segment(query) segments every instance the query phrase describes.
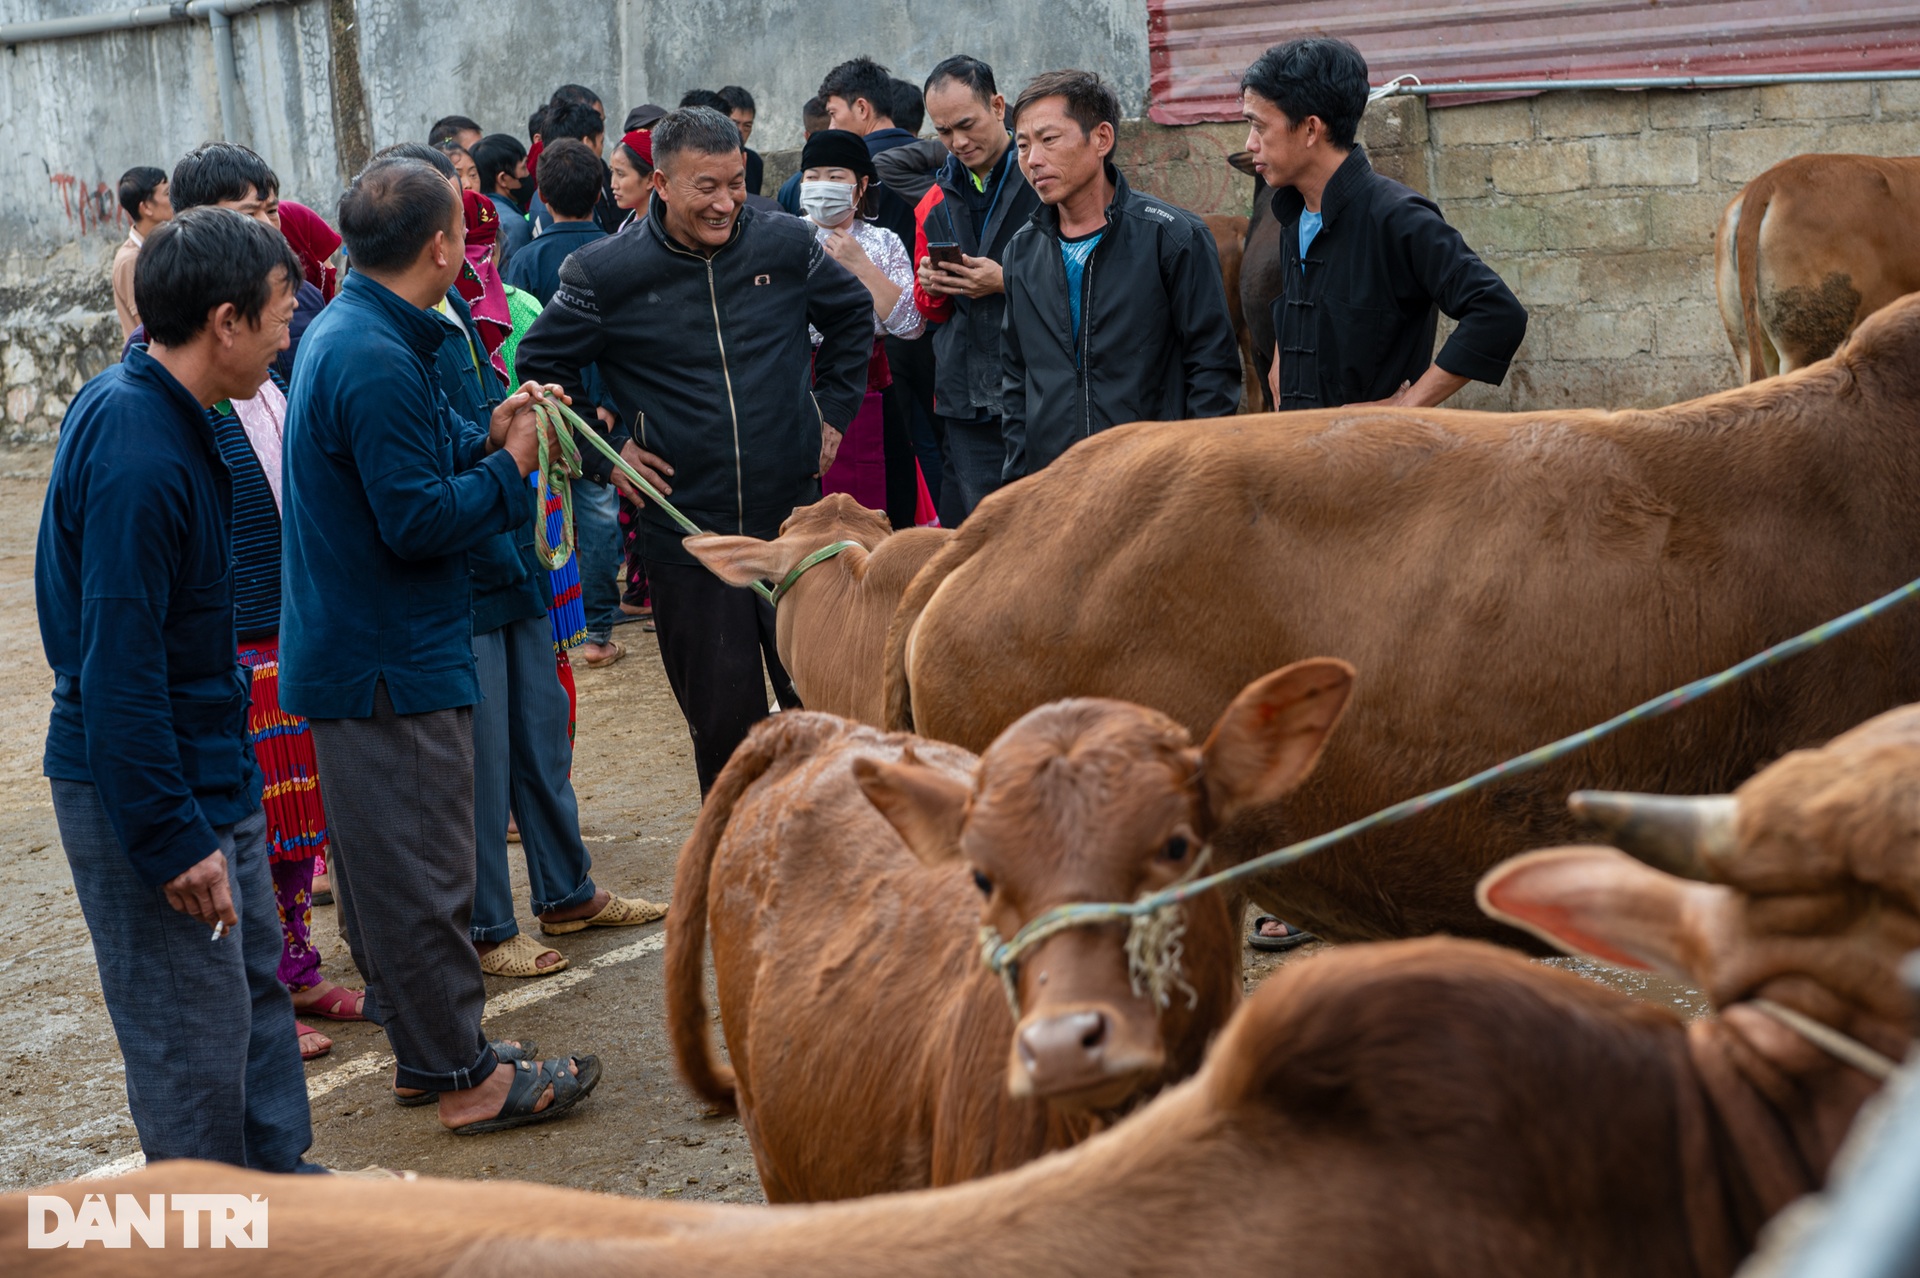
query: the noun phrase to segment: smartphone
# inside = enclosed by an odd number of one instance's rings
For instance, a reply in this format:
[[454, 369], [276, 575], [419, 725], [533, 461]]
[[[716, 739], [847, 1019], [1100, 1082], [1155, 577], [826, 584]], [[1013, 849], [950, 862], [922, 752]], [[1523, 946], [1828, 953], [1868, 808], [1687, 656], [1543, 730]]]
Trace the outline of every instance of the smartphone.
[[927, 246], [929, 259], [934, 267], [949, 266], [958, 268], [963, 265], [961, 247], [956, 243], [938, 243], [930, 241]]

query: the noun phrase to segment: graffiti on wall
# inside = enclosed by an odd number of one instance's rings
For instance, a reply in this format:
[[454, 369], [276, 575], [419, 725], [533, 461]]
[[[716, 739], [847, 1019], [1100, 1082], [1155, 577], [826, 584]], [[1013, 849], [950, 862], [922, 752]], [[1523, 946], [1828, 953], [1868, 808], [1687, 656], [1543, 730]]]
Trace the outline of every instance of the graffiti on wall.
[[91, 183], [73, 174], [63, 172], [50, 175], [50, 184], [59, 192], [65, 215], [70, 225], [76, 225], [80, 235], [103, 229], [118, 230], [121, 224], [131, 224], [124, 211], [119, 207], [115, 188], [103, 180]]

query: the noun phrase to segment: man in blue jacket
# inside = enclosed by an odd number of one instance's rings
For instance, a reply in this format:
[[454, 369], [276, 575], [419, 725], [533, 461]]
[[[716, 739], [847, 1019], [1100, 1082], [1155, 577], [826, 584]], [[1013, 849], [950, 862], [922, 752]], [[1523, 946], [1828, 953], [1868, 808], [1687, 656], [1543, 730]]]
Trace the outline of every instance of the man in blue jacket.
[[559, 1116], [581, 1100], [599, 1080], [599, 1062], [589, 1055], [533, 1062], [511, 1045], [489, 1044], [480, 1027], [486, 991], [468, 934], [475, 880], [472, 706], [480, 699], [472, 645], [468, 551], [533, 516], [526, 481], [538, 454], [531, 385], [509, 397], [481, 424], [451, 411], [433, 370], [444, 329], [433, 309], [465, 265], [462, 203], [434, 167], [410, 158], [377, 159], [359, 175], [340, 203], [340, 225], [355, 272], [310, 331], [289, 399], [284, 485], [285, 593], [279, 694], [286, 709], [309, 718], [332, 828], [334, 881], [342, 928], [368, 989], [362, 1012], [385, 1029], [397, 1059], [396, 1086], [419, 1096], [437, 1094], [441, 1124], [461, 1133], [495, 1131]]
[[135, 300], [150, 340], [87, 384], [65, 415], [36, 545], [35, 589], [42, 640], [55, 682], [44, 769], [126, 1070], [129, 1105], [147, 1159], [202, 1158], [270, 1171], [319, 1170], [301, 1160], [312, 1136], [291, 1000], [275, 975], [282, 948], [261, 804], [261, 778], [246, 739], [247, 677], [236, 661], [231, 557], [232, 488], [203, 409], [223, 399], [252, 398], [288, 341], [300, 262], [278, 231], [233, 211], [203, 208], [184, 213], [148, 237], [135, 269]]

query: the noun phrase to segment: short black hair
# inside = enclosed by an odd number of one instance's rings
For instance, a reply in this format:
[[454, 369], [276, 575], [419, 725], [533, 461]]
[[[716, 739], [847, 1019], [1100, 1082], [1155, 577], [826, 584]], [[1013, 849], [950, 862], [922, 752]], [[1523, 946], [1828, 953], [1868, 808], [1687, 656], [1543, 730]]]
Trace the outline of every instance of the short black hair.
[[586, 86], [578, 84], [564, 84], [553, 92], [549, 100], [549, 107], [568, 103], [593, 107], [603, 103], [603, 99], [595, 92]]
[[203, 206], [187, 211], [157, 229], [144, 243], [133, 270], [135, 303], [150, 340], [164, 346], [182, 346], [205, 328], [210, 311], [229, 302], [246, 322], [256, 324], [278, 285], [296, 289], [304, 277], [300, 260], [283, 235], [261, 221], [230, 210]]
[[993, 71], [989, 64], [971, 55], [955, 55], [937, 64], [924, 82], [923, 94], [942, 82], [951, 80], [967, 86], [983, 102], [989, 102], [998, 91]]
[[399, 142], [378, 150], [371, 159], [411, 159], [421, 161], [436, 170], [448, 181], [458, 182], [458, 171], [448, 156], [439, 149], [415, 142]]
[[803, 106], [803, 129], [809, 133], [830, 127], [830, 118], [822, 98], [816, 96], [809, 99]]
[[601, 159], [592, 149], [576, 139], [562, 138], [544, 147], [537, 168], [537, 186], [542, 200], [551, 211], [567, 218], [582, 218], [591, 214], [602, 192], [603, 178]]
[[601, 112], [586, 104], [567, 102], [549, 107], [542, 134], [543, 140], [549, 143], [559, 139], [571, 139], [580, 141], [597, 136], [604, 136], [605, 122]]
[[861, 97], [868, 100], [877, 116], [888, 118], [893, 116], [893, 79], [889, 70], [869, 57], [861, 56], [839, 64], [826, 74], [818, 91], [818, 96], [824, 104], [828, 98], [838, 96], [850, 105]]
[[751, 93], [744, 86], [734, 85], [726, 85], [717, 91], [719, 96], [726, 100], [731, 111], [736, 111], [757, 115], [756, 103]]
[[437, 233], [447, 232], [463, 217], [462, 204], [442, 173], [423, 160], [402, 155], [374, 159], [356, 177], [338, 205], [338, 227], [354, 268], [369, 271], [402, 270], [411, 265]]
[[278, 194], [279, 186], [276, 174], [258, 154], [243, 145], [229, 142], [208, 142], [188, 152], [176, 165], [170, 180], [170, 194], [176, 213], [229, 200], [244, 200], [257, 193], [261, 197]]
[[730, 115], [733, 108], [732, 103], [723, 95], [714, 91], [702, 89], [693, 89], [684, 93], [678, 104], [678, 108], [703, 107], [713, 109], [724, 115]]
[[122, 175], [118, 181], [117, 196], [120, 206], [131, 220], [138, 221], [142, 204], [153, 197], [159, 185], [169, 180], [165, 171], [155, 166], [136, 166]]
[[916, 135], [920, 132], [925, 120], [924, 98], [919, 87], [904, 79], [894, 79], [893, 84], [893, 99], [891, 117], [895, 126]]
[[1012, 109], [1014, 121], [1028, 108], [1042, 99], [1056, 96], [1065, 99], [1066, 114], [1081, 127], [1084, 135], [1089, 135], [1103, 121], [1116, 129], [1121, 115], [1117, 96], [1096, 73], [1076, 70], [1063, 70], [1040, 74], [1021, 91]]
[[728, 114], [706, 107], [687, 107], [670, 112], [655, 125], [652, 132], [655, 167], [665, 167], [668, 155], [684, 152], [711, 155], [726, 154], [743, 150], [743, 143], [738, 128]]
[[1368, 68], [1363, 55], [1349, 42], [1329, 37], [1306, 37], [1270, 47], [1249, 66], [1239, 82], [1243, 91], [1250, 90], [1272, 103], [1296, 125], [1316, 115], [1327, 125], [1329, 139], [1336, 148], [1350, 150], [1354, 145], [1369, 93]]
[[484, 136], [468, 150], [478, 172], [481, 193], [499, 194], [497, 183], [500, 175], [504, 173], [510, 175], [527, 154], [527, 148], [513, 135], [501, 133]]
[[437, 146], [444, 142], [455, 140], [461, 132], [484, 132], [472, 118], [456, 114], [443, 117], [435, 122], [430, 128], [427, 139], [427, 144]]
[[535, 138], [544, 138], [545, 122], [550, 108], [548, 104], [543, 104], [531, 113], [528, 119], [528, 137], [530, 141]]

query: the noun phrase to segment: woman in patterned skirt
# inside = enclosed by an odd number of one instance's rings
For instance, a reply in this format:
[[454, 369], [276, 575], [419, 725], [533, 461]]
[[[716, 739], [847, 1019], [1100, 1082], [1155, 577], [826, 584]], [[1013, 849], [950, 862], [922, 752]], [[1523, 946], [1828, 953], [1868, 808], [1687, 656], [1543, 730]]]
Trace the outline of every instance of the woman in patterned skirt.
[[[361, 1020], [364, 994], [323, 979], [311, 935], [312, 889], [315, 861], [327, 848], [327, 828], [307, 721], [282, 710], [277, 697], [281, 580], [280, 483], [286, 403], [283, 384], [274, 375], [250, 401], [223, 401], [207, 411], [218, 448], [233, 477], [233, 574], [238, 658], [252, 675], [248, 735], [264, 780], [262, 797], [275, 891], [283, 932], [283, 952], [277, 976], [290, 992], [297, 1012], [309, 1016], [344, 1021]], [[331, 1049], [331, 1039], [304, 1024], [298, 1024], [302, 1059], [311, 1059]]]

